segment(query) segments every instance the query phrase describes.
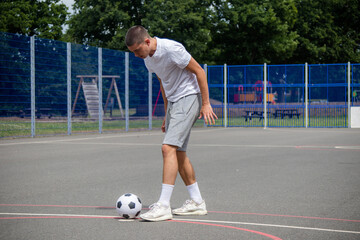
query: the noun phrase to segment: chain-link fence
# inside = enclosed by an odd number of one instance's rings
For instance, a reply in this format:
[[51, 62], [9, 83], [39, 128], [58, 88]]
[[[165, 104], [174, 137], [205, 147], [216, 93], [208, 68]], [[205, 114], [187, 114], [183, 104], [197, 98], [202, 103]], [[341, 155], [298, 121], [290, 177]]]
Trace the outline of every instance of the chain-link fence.
[[[145, 129], [160, 128], [165, 115], [164, 105], [160, 90], [159, 82], [154, 74], [148, 72], [142, 59], [136, 57], [131, 53], [76, 44], [0, 32], [0, 137], [10, 137], [82, 133], [89, 132], [126, 131], [134, 129]], [[346, 64], [321, 64], [263, 65], [229, 66], [225, 65], [203, 66], [207, 74], [211, 104], [219, 118], [216, 122], [216, 126], [267, 127], [349, 127], [349, 107], [360, 105], [360, 64]], [[203, 121], [198, 121], [197, 126], [204, 126]]]

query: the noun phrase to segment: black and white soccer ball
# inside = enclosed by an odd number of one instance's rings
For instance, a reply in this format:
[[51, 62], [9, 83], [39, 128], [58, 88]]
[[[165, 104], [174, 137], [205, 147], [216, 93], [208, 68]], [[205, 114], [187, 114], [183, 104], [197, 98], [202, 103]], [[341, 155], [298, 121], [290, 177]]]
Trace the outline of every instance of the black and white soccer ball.
[[136, 195], [131, 193], [127, 193], [119, 197], [116, 203], [116, 209], [120, 216], [126, 219], [132, 218], [136, 218], [140, 213], [142, 208], [142, 204], [140, 198]]

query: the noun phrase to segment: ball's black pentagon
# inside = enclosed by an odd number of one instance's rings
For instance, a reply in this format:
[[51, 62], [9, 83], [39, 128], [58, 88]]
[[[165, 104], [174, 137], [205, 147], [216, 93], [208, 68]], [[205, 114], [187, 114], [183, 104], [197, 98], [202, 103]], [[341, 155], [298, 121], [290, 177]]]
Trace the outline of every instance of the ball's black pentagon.
[[138, 200], [140, 204], [141, 202], [140, 198], [139, 197]]
[[121, 201], [118, 201], [117, 204], [117, 208], [119, 208], [120, 209], [122, 205]]
[[135, 216], [136, 218], [140, 213], [141, 211], [138, 211]]
[[130, 202], [128, 205], [130, 209], [134, 209], [136, 204], [134, 202]]
[[123, 216], [125, 219], [129, 219], [130, 216], [127, 214], [123, 214]]
[[128, 193], [123, 196], [129, 197], [133, 194], [130, 193]]

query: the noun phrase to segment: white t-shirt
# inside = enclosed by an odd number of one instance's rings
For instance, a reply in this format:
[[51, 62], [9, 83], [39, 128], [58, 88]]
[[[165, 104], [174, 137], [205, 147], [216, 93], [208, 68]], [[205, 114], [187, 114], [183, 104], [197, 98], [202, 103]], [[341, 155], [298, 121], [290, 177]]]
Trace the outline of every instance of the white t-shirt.
[[183, 45], [175, 41], [167, 39], [156, 38], [157, 42], [157, 47], [155, 52], [152, 57], [148, 56], [148, 57], [144, 59], [146, 67], [149, 71], [154, 73], [161, 79], [167, 100], [171, 102], [175, 102], [181, 98], [188, 95], [200, 93], [200, 91], [197, 80], [196, 75], [186, 70], [185, 68], [189, 63], [191, 59], [191, 55], [187, 52]]

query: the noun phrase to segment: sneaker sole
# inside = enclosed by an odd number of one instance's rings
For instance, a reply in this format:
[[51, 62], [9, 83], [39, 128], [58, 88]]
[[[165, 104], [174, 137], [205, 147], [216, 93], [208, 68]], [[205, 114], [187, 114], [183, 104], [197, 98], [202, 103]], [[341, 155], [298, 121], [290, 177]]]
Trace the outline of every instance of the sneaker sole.
[[186, 212], [173, 212], [173, 214], [177, 215], [188, 216], [192, 215], [194, 216], [198, 216], [207, 215], [207, 210], [196, 210], [198, 211]]
[[169, 215], [165, 215], [157, 218], [153, 218], [141, 217], [140, 215], [140, 218], [146, 221], [155, 222], [169, 220], [173, 218], [173, 217], [170, 213]]

